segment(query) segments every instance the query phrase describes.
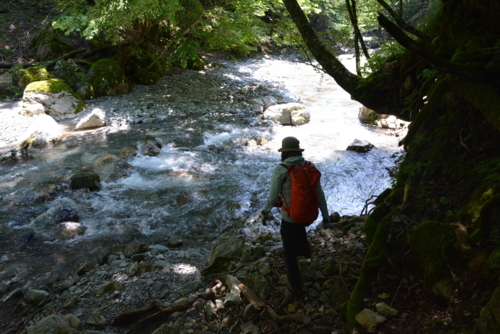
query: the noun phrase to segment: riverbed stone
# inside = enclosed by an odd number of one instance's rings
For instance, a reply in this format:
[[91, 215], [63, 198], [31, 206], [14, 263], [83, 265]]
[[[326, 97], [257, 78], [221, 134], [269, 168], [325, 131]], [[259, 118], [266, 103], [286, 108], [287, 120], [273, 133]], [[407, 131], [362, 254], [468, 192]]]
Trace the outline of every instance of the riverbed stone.
[[106, 154], [108, 155], [97, 157], [93, 164], [93, 170], [99, 175], [101, 180], [105, 182], [114, 182], [121, 178], [128, 176], [130, 171], [134, 168], [127, 161], [112, 154]]
[[182, 239], [179, 238], [174, 236], [175, 237], [170, 237], [167, 242], [168, 243], [168, 247], [173, 248], [177, 248], [183, 245], [183, 243]]
[[244, 238], [241, 236], [236, 236], [229, 233], [223, 235], [218, 239], [212, 243], [211, 248], [211, 257], [208, 264], [207, 268], [203, 269], [202, 274], [207, 275], [214, 273], [219, 273], [227, 269], [231, 262], [237, 262], [241, 257], [245, 244]]
[[124, 287], [120, 282], [116, 281], [113, 281], [102, 284], [96, 289], [96, 296], [99, 297], [112, 291], [123, 291]]
[[307, 124], [310, 120], [310, 113], [303, 104], [297, 103], [288, 103], [286, 104], [282, 104], [271, 106], [265, 111], [263, 115], [263, 119], [272, 121], [282, 125], [293, 125], [297, 126]]
[[142, 146], [141, 151], [143, 155], [146, 155], [154, 157], [157, 156], [161, 153], [161, 148], [153, 142], [151, 141], [146, 141]]
[[32, 289], [25, 292], [23, 297], [29, 304], [37, 306], [41, 303], [49, 296], [49, 292], [42, 290]]
[[56, 223], [69, 222], [79, 222], [79, 216], [77, 212], [70, 207], [68, 206], [62, 206], [59, 210], [55, 215], [54, 219]]
[[104, 111], [98, 108], [97, 108], [92, 111], [92, 113], [88, 115], [81, 119], [75, 127], [75, 130], [79, 131], [86, 130], [94, 129], [106, 126], [106, 116]]
[[137, 155], [137, 147], [133, 146], [125, 146], [127, 147], [123, 147], [120, 152], [120, 157], [124, 159], [127, 159], [133, 157]]
[[91, 314], [87, 320], [86, 323], [97, 327], [99, 328], [103, 328], [106, 324], [106, 320], [101, 314], [99, 310], [97, 309], [98, 310], [93, 310]]
[[93, 172], [87, 171], [79, 172], [74, 174], [70, 177], [69, 182], [70, 188], [74, 190], [79, 189], [88, 189], [92, 191], [99, 190], [101, 186], [100, 183], [100, 179], [99, 175]]
[[76, 274], [80, 276], [90, 271], [95, 268], [95, 264], [93, 262], [89, 261], [82, 265], [76, 270]]
[[361, 153], [365, 153], [371, 150], [371, 149], [375, 146], [367, 141], [356, 139], [347, 147], [347, 149], [345, 150]]
[[44, 318], [31, 326], [27, 327], [27, 334], [82, 334], [82, 332], [72, 327], [72, 322], [66, 317], [60, 314], [55, 314]]

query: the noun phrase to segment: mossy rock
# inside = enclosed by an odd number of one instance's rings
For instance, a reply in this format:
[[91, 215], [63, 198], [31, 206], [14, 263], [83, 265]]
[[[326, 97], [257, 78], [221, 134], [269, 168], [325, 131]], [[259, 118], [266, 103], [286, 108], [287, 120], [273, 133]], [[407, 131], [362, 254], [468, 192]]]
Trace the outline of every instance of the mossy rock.
[[87, 82], [91, 84], [96, 96], [101, 96], [123, 94], [130, 92], [130, 86], [120, 66], [116, 60], [109, 58], [102, 59], [93, 64], [87, 74]]
[[43, 29], [32, 39], [31, 44], [35, 50], [36, 55], [36, 59], [40, 61], [58, 58], [71, 51], [74, 49], [70, 44], [66, 37], [55, 30], [51, 26]]
[[[32, 103], [39, 103], [43, 104], [48, 114], [56, 117], [71, 113], [78, 113], [85, 109], [87, 105], [83, 99], [77, 94], [61, 79], [51, 79], [49, 80], [37, 81], [33, 82], [26, 87], [24, 91], [23, 101], [25, 105]], [[50, 97], [49, 100], [40, 96], [46, 95]], [[71, 104], [71, 108], [69, 108], [69, 104]]]
[[23, 91], [30, 84], [37, 81], [43, 81], [52, 79], [54, 77], [44, 68], [33, 67], [25, 69], [16, 70], [12, 76], [12, 84], [17, 87]]
[[53, 72], [55, 76], [59, 78], [64, 80], [73, 90], [77, 91], [79, 87], [83, 85], [87, 77], [82, 73], [82, 69], [71, 59], [66, 60], [62, 59], [57, 61]]
[[453, 225], [439, 222], [424, 222], [419, 225], [409, 234], [408, 239], [411, 249], [418, 257], [423, 273], [424, 282], [429, 286], [433, 286], [437, 281], [451, 279], [451, 269], [456, 273], [463, 273], [467, 267], [467, 263], [457, 243], [457, 239]]

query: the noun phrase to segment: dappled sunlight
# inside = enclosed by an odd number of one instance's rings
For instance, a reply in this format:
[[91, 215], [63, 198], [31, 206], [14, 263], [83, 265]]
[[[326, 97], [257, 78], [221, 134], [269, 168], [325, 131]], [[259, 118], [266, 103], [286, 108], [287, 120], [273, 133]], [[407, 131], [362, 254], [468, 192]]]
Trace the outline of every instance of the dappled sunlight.
[[182, 275], [189, 275], [198, 274], [199, 272], [198, 268], [189, 264], [184, 263], [180, 263], [173, 266], [172, 267], [172, 271], [177, 274]]

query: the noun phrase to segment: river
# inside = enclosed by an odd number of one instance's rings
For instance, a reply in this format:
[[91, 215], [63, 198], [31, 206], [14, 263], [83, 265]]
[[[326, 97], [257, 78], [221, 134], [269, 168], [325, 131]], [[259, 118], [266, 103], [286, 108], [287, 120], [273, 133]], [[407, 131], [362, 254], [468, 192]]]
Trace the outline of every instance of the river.
[[[32, 159], [0, 164], [1, 222], [13, 229], [31, 228], [49, 242], [58, 240], [54, 212], [58, 207], [68, 207], [78, 213], [80, 222], [86, 229], [85, 233], [69, 242], [77, 242], [82, 239], [105, 238], [123, 240], [153, 238], [156, 242], [172, 235], [187, 239], [211, 240], [224, 231], [244, 227], [255, 227], [255, 219], [264, 204], [272, 171], [280, 157], [277, 151], [284, 136], [294, 136], [299, 139], [306, 159], [313, 161], [322, 173], [322, 183], [330, 212], [338, 212], [342, 215], [359, 215], [367, 199], [389, 187], [393, 181], [388, 171], [396, 165], [395, 155], [402, 154], [397, 142], [402, 139], [392, 135], [390, 130], [360, 124], [357, 117], [360, 104], [355, 101], [330, 78], [304, 63], [278, 57], [262, 57], [243, 61], [222, 60], [223, 67], [198, 73], [190, 72], [162, 78], [156, 86], [137, 86], [133, 93], [121, 96], [99, 98], [89, 102], [92, 107], [104, 110], [111, 121], [107, 127], [85, 132], [71, 131], [76, 120], [62, 121], [66, 134], [60, 143], [44, 150], [34, 151]], [[93, 192], [68, 190], [67, 180], [75, 171], [91, 166], [101, 157], [111, 154], [118, 156], [124, 146], [141, 146], [147, 136], [152, 136], [164, 143], [159, 157], [140, 155], [127, 159], [132, 168], [122, 177], [103, 181], [101, 190]], [[253, 90], [254, 97], [260, 87], [263, 94], [282, 97], [284, 102], [299, 99], [311, 112], [311, 123], [298, 127], [282, 126], [259, 120], [260, 115], [247, 112], [248, 105], [233, 101], [235, 92]], [[345, 150], [354, 139], [367, 140], [376, 147], [365, 154]], [[146, 120], [148, 111], [165, 114], [161, 122], [137, 121], [139, 116]], [[355, 63], [349, 56], [341, 56], [342, 61], [351, 68]], [[266, 138], [268, 142], [260, 146], [253, 138]], [[276, 229], [271, 225], [262, 229]]]

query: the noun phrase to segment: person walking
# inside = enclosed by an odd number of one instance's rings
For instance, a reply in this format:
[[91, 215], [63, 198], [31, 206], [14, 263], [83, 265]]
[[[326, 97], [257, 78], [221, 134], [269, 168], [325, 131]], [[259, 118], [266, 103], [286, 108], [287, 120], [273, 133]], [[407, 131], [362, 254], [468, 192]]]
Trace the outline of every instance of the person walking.
[[[306, 224], [302, 224], [297, 222], [291, 217], [287, 209], [281, 210], [281, 223], [280, 232], [282, 240], [287, 271], [288, 285], [289, 289], [297, 299], [303, 299], [303, 294], [301, 280], [297, 256], [311, 257], [311, 251], [307, 237]], [[270, 187], [269, 195], [264, 208], [261, 212], [264, 224], [270, 217], [270, 211], [274, 207], [281, 196], [283, 203], [291, 203], [291, 195], [292, 189], [290, 171], [294, 168], [302, 167], [309, 164], [315, 168], [314, 164], [308, 162], [301, 156], [304, 149], [300, 148], [300, 143], [298, 139], [294, 137], [287, 137], [282, 140], [282, 147], [277, 151], [281, 152], [281, 158], [282, 164], [276, 166], [273, 172]], [[322, 215], [324, 224], [329, 223], [329, 216], [325, 197], [318, 178], [317, 187], [317, 202]], [[317, 215], [318, 207], [306, 208], [312, 210], [316, 210], [315, 214]]]

